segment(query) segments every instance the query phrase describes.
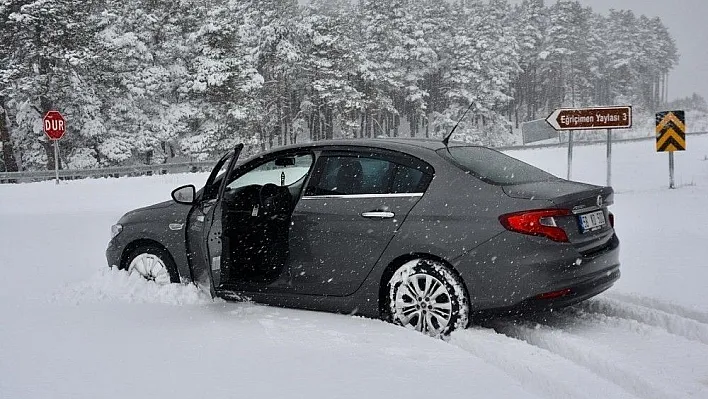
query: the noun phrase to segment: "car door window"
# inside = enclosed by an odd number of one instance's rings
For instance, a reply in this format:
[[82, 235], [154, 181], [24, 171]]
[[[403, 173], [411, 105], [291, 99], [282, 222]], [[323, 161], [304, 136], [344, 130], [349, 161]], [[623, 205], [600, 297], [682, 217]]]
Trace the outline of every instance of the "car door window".
[[427, 180], [424, 172], [415, 168], [392, 161], [379, 156], [336, 155], [320, 157], [315, 173], [319, 177], [313, 181], [307, 189], [305, 195], [345, 195], [413, 193], [425, 191], [423, 185], [427, 185]]
[[391, 193], [415, 193], [424, 191], [424, 185], [428, 185], [424, 182], [425, 178], [425, 174], [420, 170], [398, 164], [392, 180]]
[[312, 154], [301, 154], [292, 156], [284, 156], [269, 160], [254, 167], [246, 172], [241, 174], [227, 185], [227, 189], [234, 189], [251, 185], [264, 185], [270, 183], [280, 186], [290, 186], [302, 180], [307, 174], [312, 164], [313, 158]]

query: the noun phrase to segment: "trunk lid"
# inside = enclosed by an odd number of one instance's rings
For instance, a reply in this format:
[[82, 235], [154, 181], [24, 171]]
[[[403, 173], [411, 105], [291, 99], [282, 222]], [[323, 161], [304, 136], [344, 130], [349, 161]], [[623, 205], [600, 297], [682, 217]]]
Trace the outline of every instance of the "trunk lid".
[[[503, 190], [509, 196], [514, 198], [536, 200], [549, 200], [555, 208], [567, 209], [571, 211], [571, 216], [555, 217], [557, 225], [565, 230], [569, 240], [581, 253], [588, 254], [602, 250], [607, 245], [614, 234], [614, 230], [610, 223], [608, 207], [614, 203], [614, 195], [612, 187], [604, 187], [558, 179], [554, 181], [547, 181], [504, 186]], [[592, 219], [596, 222], [605, 222], [602, 225], [588, 229], [583, 228], [583, 219], [587, 220]], [[598, 212], [602, 215], [600, 219]]]

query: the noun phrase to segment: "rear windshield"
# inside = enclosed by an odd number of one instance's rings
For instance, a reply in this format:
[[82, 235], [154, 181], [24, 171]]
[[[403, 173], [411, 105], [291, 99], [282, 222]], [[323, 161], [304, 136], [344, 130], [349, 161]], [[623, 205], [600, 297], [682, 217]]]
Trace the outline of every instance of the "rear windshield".
[[443, 157], [447, 158], [462, 169], [476, 176], [486, 182], [498, 185], [511, 185], [543, 181], [557, 180], [558, 178], [540, 169], [499, 152], [488, 148], [475, 146], [459, 146], [446, 149], [442, 149], [438, 151]]

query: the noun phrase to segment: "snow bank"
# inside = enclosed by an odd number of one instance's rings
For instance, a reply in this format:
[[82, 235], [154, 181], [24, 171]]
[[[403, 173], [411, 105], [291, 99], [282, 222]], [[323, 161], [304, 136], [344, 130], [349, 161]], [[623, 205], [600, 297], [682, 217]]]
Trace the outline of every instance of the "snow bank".
[[120, 215], [132, 209], [168, 200], [173, 189], [181, 185], [194, 184], [200, 188], [206, 181], [208, 174], [202, 173], [187, 173], [183, 174], [148, 176], [125, 178], [104, 178], [63, 181], [57, 186], [54, 181], [18, 184], [0, 184], [0, 214], [61, 214], [67, 212], [109, 212]]
[[71, 284], [54, 294], [54, 300], [68, 303], [77, 304], [100, 302], [155, 303], [174, 305], [200, 305], [213, 303], [212, 298], [192, 284], [177, 284], [159, 285], [151, 281], [148, 281], [136, 274], [129, 275], [127, 271], [105, 267], [100, 269], [87, 280]]

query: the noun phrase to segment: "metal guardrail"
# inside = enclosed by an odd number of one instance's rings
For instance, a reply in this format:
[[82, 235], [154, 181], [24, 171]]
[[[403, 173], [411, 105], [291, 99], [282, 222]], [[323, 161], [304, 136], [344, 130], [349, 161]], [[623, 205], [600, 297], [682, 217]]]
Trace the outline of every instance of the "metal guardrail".
[[[568, 143], [566, 142], [559, 142], [561, 143], [543, 144], [520, 145], [514, 146], [509, 146], [495, 147], [497, 150], [504, 151], [531, 149], [537, 149], [555, 147], [566, 147]], [[625, 143], [645, 141], [652, 141], [656, 140], [656, 136], [652, 135], [652, 136], [624, 139], [612, 139], [612, 143]], [[580, 140], [576, 138], [573, 143], [574, 146], [585, 146], [599, 144], [606, 144], [606, 139], [598, 140], [587, 140], [589, 141]], [[686, 135], [691, 136], [707, 135], [708, 132], [690, 132]]]
[[[217, 161], [203, 161], [201, 162], [177, 163], [153, 165], [142, 165], [72, 170], [59, 170], [59, 177], [63, 180], [86, 178], [109, 177], [136, 176], [181, 173], [185, 173], [206, 171], [210, 171]], [[49, 180], [55, 178], [55, 171], [51, 170], [45, 170], [41, 171], [0, 172], [0, 183], [7, 183]]]
[[[153, 165], [145, 165], [69, 170], [59, 170], [60, 179], [67, 180], [85, 178], [130, 176], [199, 172], [210, 171], [217, 161], [203, 161], [199, 162], [176, 163]], [[0, 172], [0, 183], [10, 183], [49, 180], [55, 178], [55, 171], [50, 170], [42, 171]], [[499, 150], [505, 151], [559, 147], [567, 146], [567, 142], [559, 143], [495, 147]], [[655, 136], [626, 139], [615, 139], [612, 143], [622, 143], [655, 140]], [[575, 140], [573, 146], [579, 146], [599, 144], [604, 144], [606, 140], [579, 141]], [[706, 135], [708, 132], [694, 132], [687, 135]]]

